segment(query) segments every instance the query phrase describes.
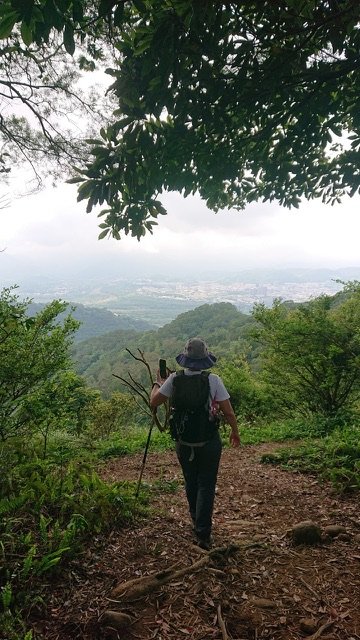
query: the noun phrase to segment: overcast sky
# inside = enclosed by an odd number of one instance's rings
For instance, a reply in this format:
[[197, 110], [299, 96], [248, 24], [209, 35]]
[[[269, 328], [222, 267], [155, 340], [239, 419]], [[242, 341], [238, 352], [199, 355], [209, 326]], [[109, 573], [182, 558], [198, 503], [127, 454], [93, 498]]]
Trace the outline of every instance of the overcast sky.
[[[86, 215], [84, 203], [76, 203], [76, 188], [72, 185], [62, 185], [37, 194], [12, 200], [8, 208], [0, 210], [0, 249], [6, 249], [0, 255], [0, 277], [12, 264], [17, 271], [53, 274], [90, 271], [100, 265], [112, 272], [120, 268], [129, 272], [160, 273], [171, 275], [183, 267], [187, 272], [193, 268], [205, 271], [212, 269], [227, 270], [260, 267], [335, 267], [360, 266], [359, 240], [360, 236], [360, 199], [345, 199], [342, 204], [333, 207], [322, 205], [319, 201], [305, 202], [299, 210], [287, 210], [275, 204], [253, 204], [241, 212], [229, 211], [216, 214], [206, 209], [205, 204], [197, 197], [182, 198], [179, 194], [171, 193], [163, 197], [163, 202], [168, 210], [168, 217], [159, 216], [159, 225], [152, 236], [145, 237], [140, 243], [135, 239], [126, 237], [119, 242], [112, 239], [97, 241], [99, 220], [94, 212]], [[7, 194], [4, 186], [1, 193]]]
[[[287, 210], [276, 204], [253, 204], [241, 212], [233, 211], [214, 213], [208, 210], [199, 197], [182, 198], [179, 194], [171, 193], [161, 198], [168, 211], [167, 217], [159, 216], [159, 226], [155, 228], [154, 235], [149, 235], [139, 242], [135, 238], [124, 237], [121, 241], [97, 239], [99, 233], [97, 213], [85, 214], [86, 203], [76, 203], [76, 186], [63, 184], [54, 189], [47, 189], [34, 195], [11, 199], [10, 206], [0, 210], [0, 263], [0, 277], [13, 269], [17, 278], [30, 274], [67, 275], [73, 273], [95, 273], [101, 269], [109, 274], [122, 272], [132, 272], [170, 275], [184, 271], [225, 271], [261, 267], [325, 267], [332, 268], [360, 266], [359, 240], [360, 236], [360, 198], [344, 199], [343, 203], [334, 207], [322, 205], [320, 201], [305, 202], [299, 210]], [[104, 89], [112, 79], [101, 71], [82, 77], [81, 82], [85, 88], [96, 86]], [[10, 179], [9, 192], [26, 192], [25, 178], [15, 172]], [[0, 185], [0, 197], [7, 194], [6, 185]]]

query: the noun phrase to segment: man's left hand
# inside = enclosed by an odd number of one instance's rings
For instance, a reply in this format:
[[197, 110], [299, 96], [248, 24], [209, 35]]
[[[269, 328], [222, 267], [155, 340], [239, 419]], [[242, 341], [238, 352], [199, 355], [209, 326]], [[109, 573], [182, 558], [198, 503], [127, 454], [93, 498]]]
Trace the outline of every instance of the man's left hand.
[[231, 432], [230, 437], [230, 443], [233, 448], [238, 448], [240, 445], [240, 436]]

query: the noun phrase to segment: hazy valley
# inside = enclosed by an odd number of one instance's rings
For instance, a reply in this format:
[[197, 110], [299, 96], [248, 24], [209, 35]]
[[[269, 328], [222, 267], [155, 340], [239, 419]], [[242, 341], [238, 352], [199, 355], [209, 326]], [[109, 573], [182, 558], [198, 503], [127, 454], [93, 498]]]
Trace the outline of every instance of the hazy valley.
[[[160, 327], [176, 318], [179, 314], [207, 303], [229, 302], [245, 313], [249, 313], [255, 302], [263, 302], [270, 307], [274, 298], [302, 302], [325, 293], [332, 295], [342, 288], [336, 280], [349, 280], [360, 279], [360, 268], [320, 269], [291, 269], [258, 269], [238, 271], [233, 273], [218, 274], [214, 271], [203, 272], [192, 277], [187, 276], [156, 274], [149, 276], [110, 274], [69, 276], [65, 278], [29, 275], [18, 280], [20, 296], [31, 298], [35, 302], [46, 303], [56, 298], [98, 309], [110, 311], [118, 317], [132, 318], [136, 322], [145, 322], [153, 326]], [[120, 327], [116, 325], [108, 327], [108, 323], [104, 322], [107, 331], [121, 328], [146, 329], [144, 325]], [[14, 283], [9, 274], [0, 283], [6, 287]], [[99, 325], [106, 318], [99, 316]]]

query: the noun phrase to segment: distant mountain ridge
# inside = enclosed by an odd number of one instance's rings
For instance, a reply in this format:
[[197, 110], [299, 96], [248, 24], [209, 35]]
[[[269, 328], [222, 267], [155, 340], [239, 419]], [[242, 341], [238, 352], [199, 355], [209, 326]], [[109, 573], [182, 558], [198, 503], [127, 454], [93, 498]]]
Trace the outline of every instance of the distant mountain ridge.
[[[155, 376], [159, 358], [165, 358], [170, 369], [176, 369], [175, 356], [182, 351], [187, 338], [199, 335], [205, 339], [210, 349], [217, 356], [220, 366], [222, 360], [229, 357], [233, 359], [245, 357], [251, 367], [258, 367], [259, 346], [253, 336], [253, 329], [255, 322], [253, 316], [241, 312], [232, 303], [222, 302], [211, 304], [204, 304], [192, 310], [183, 313], [167, 324], [157, 329], [144, 332], [124, 331], [116, 331], [75, 344], [73, 351], [73, 360], [77, 372], [85, 378], [88, 384], [101, 390], [106, 396], [117, 390], [122, 390], [121, 383], [111, 375], [114, 373], [123, 377], [130, 373], [134, 379], [140, 380], [145, 385], [149, 384], [148, 373], [143, 365], [133, 358], [129, 352], [139, 357], [139, 351], [145, 355], [153, 376]], [[329, 298], [334, 307], [344, 300], [349, 293], [339, 292]], [[282, 303], [288, 309], [309, 304], [309, 302], [299, 303], [289, 300]]]
[[[91, 307], [75, 303], [70, 304], [75, 310], [70, 313], [75, 319], [81, 322], [81, 326], [75, 334], [74, 341], [76, 343], [119, 330], [137, 332], [142, 332], [154, 329], [154, 325], [142, 320], [138, 320], [127, 316], [117, 315], [108, 310]], [[30, 302], [28, 309], [29, 315], [34, 315], [46, 306], [44, 303], [40, 303]]]
[[120, 388], [119, 381], [112, 376], [113, 373], [123, 376], [129, 373], [146, 384], [148, 375], [144, 367], [131, 357], [128, 350], [139, 356], [138, 350], [144, 353], [154, 375], [157, 369], [159, 357], [166, 358], [169, 368], [176, 368], [175, 356], [183, 349], [185, 341], [191, 336], [200, 335], [208, 342], [210, 348], [220, 358], [230, 353], [241, 355], [247, 351], [249, 346], [249, 328], [255, 323], [252, 317], [239, 311], [230, 303], [203, 304], [195, 309], [183, 313], [166, 325], [156, 330], [139, 333], [128, 331], [117, 331], [76, 344], [73, 351], [73, 359], [77, 372], [85, 377], [87, 382], [107, 395]]
[[239, 269], [235, 274], [228, 274], [222, 279], [232, 281], [235, 277], [247, 283], [262, 283], [260, 284], [319, 282], [324, 282], [335, 281], [339, 279], [345, 281], [352, 280], [356, 280], [360, 278], [360, 267], [348, 267], [330, 268], [324, 267], [310, 268], [308, 267], [270, 268]]
[[[190, 275], [186, 272], [177, 276], [170, 270], [164, 269], [156, 276], [145, 271], [141, 274], [128, 270], [126, 274], [115, 271], [110, 274], [88, 272], [84, 274], [78, 271], [70, 277], [50, 276], [48, 272], [38, 274], [31, 268], [24, 270], [19, 286], [20, 295], [40, 303], [47, 303], [54, 299], [60, 298], [78, 306], [109, 311], [126, 323], [120, 324], [112, 317], [109, 325], [103, 317], [106, 332], [120, 328], [140, 330], [163, 326], [183, 313], [206, 303], [211, 304], [226, 301], [233, 304], [244, 313], [250, 313], [255, 302], [263, 302], [270, 307], [275, 298], [301, 302], [324, 293], [332, 295], [342, 288], [337, 281], [360, 280], [360, 267], [320, 268], [273, 268], [235, 269], [224, 272], [218, 270], [220, 265], [207, 264]], [[9, 286], [13, 283], [14, 274], [7, 278], [6, 258], [12, 257], [1, 253], [1, 270], [0, 279], [4, 285]], [[103, 330], [87, 334], [79, 333], [76, 340], [103, 334]], [[136, 324], [129, 318], [136, 318]], [[139, 325], [140, 319], [145, 324]]]

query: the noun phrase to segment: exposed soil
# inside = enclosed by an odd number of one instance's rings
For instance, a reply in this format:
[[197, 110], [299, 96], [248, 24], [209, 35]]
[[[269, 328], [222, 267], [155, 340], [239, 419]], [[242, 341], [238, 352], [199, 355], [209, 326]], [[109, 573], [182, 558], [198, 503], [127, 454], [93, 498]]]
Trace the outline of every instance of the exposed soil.
[[[34, 621], [35, 637], [50, 640], [100, 640], [110, 638], [173, 640], [297, 640], [301, 638], [352, 640], [360, 638], [360, 520], [358, 495], [337, 495], [329, 484], [321, 484], [311, 476], [288, 472], [259, 462], [262, 452], [275, 448], [272, 444], [223, 451], [214, 515], [214, 546], [224, 546], [232, 542], [244, 543], [237, 552], [213, 561], [209, 565], [189, 574], [130, 604], [111, 600], [111, 591], [119, 582], [160, 571], [178, 562], [180, 567], [189, 565], [205, 554], [193, 542], [179, 466], [173, 452], [149, 454], [143, 479], [147, 484], [157, 481], [152, 503], [154, 513], [134, 526], [110, 534], [105, 544], [103, 539], [95, 540], [93, 546], [72, 565], [65, 582], [49, 585], [49, 601], [46, 619]], [[294, 524], [305, 520], [314, 520], [322, 529], [329, 524], [343, 525], [347, 532], [316, 546], [294, 546], [286, 533]], [[108, 480], [137, 479], [142, 461], [142, 454], [109, 461], [102, 473]], [[110, 609], [131, 615], [132, 624], [122, 631], [104, 625], [103, 613]]]

